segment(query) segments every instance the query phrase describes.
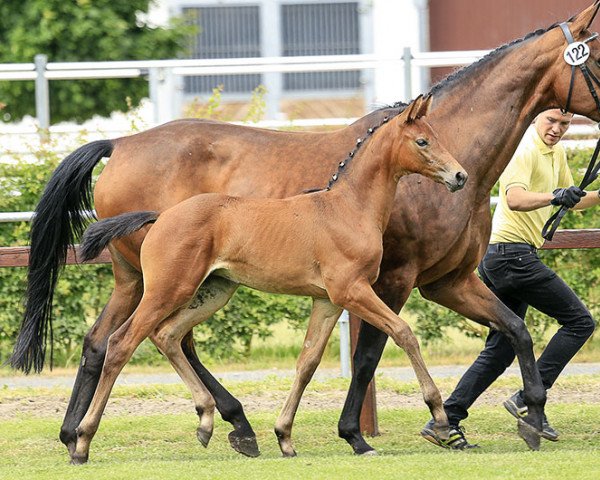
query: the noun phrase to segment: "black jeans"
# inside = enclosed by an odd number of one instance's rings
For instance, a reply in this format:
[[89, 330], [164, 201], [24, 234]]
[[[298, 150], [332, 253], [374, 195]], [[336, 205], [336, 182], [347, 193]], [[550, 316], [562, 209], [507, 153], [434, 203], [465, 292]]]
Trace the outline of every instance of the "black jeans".
[[[530, 245], [521, 243], [505, 243], [490, 245], [478, 269], [483, 281], [501, 301], [523, 320], [529, 305], [557, 320], [561, 327], [552, 338], [537, 362], [544, 386], [548, 390], [567, 364], [594, 331], [595, 323], [589, 311], [568, 285], [539, 259], [536, 249]], [[444, 404], [451, 425], [456, 425], [468, 416], [468, 409], [475, 401], [505, 370], [513, 362], [515, 355], [513, 348], [505, 335], [492, 329], [488, 335], [484, 349], [473, 364], [464, 374], [454, 391]]]

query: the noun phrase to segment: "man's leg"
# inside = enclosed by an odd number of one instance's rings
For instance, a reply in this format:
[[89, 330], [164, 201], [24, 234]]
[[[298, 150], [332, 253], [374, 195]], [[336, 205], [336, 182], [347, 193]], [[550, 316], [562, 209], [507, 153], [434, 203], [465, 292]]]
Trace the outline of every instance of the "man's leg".
[[561, 326], [545, 348], [537, 363], [545, 389], [551, 388], [559, 375], [567, 364], [581, 348], [594, 331], [595, 323], [588, 309], [567, 284], [553, 271], [540, 261], [536, 269], [537, 281], [527, 289], [523, 291], [522, 298], [533, 307], [545, 314], [556, 319]]

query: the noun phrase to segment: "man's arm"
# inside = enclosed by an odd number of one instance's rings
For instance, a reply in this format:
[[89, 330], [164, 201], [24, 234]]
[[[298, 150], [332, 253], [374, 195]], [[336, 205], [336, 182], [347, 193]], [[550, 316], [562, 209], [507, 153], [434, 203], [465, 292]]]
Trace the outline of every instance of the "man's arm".
[[[554, 197], [553, 193], [546, 193], [530, 192], [519, 186], [515, 186], [509, 188], [506, 194], [507, 203], [509, 208], [514, 211], [530, 211], [550, 205], [551, 201]], [[582, 210], [593, 206], [600, 205], [600, 200], [599, 191], [587, 191], [587, 193], [573, 209], [578, 210]]]
[[544, 193], [532, 192], [525, 190], [525, 188], [518, 186], [513, 186], [508, 189], [506, 193], [506, 199], [509, 208], [514, 211], [521, 211], [525, 212], [548, 206], [554, 197], [553, 193]]
[[586, 191], [586, 196], [582, 197], [580, 201], [573, 209], [576, 210], [582, 210], [593, 206], [600, 205], [600, 191]]

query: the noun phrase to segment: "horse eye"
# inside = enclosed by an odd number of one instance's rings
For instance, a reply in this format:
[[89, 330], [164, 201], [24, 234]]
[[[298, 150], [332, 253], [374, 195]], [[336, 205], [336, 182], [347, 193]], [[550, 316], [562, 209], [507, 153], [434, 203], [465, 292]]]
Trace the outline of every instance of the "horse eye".
[[427, 140], [423, 139], [424, 138], [420, 138], [416, 140], [417, 145], [420, 147], [424, 147], [428, 145], [428, 144]]

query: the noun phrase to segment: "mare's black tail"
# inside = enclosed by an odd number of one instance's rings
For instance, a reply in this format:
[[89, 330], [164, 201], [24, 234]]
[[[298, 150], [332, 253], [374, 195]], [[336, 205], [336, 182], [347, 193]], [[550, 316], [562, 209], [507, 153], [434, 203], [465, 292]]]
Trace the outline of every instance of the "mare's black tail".
[[150, 211], [141, 211], [139, 212], [130, 212], [126, 213], [99, 221], [89, 226], [82, 238], [79, 251], [81, 260], [84, 261], [90, 260], [98, 256], [111, 240], [129, 235], [140, 229], [146, 224], [154, 222], [158, 217], [158, 213]]
[[30, 239], [31, 246], [29, 264], [25, 311], [21, 327], [13, 353], [9, 361], [12, 367], [29, 373], [33, 367], [37, 373], [43, 369], [48, 332], [52, 341], [52, 303], [54, 291], [59, 273], [66, 260], [68, 248], [83, 231], [86, 223], [86, 217], [82, 211], [92, 209], [92, 171], [102, 158], [110, 156], [114, 146], [112, 140], [100, 140], [84, 145], [66, 157], [53, 173], [36, 208], [31, 228]]

